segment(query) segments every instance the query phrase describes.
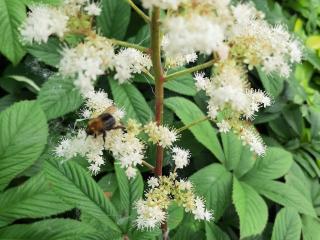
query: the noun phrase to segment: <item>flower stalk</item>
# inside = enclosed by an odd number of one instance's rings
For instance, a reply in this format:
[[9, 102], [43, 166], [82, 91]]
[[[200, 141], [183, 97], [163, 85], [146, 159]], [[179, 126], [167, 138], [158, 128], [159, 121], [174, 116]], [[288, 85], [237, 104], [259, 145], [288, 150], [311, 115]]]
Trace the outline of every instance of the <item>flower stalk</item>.
[[178, 134], [179, 133], [192, 127], [198, 124], [208, 120], [208, 118], [210, 117], [206, 116], [202, 118], [190, 123], [190, 124], [184, 126], [178, 129], [177, 130]]
[[109, 41], [115, 45], [116, 45], [129, 48], [133, 48], [138, 50], [142, 52], [148, 53], [149, 51], [149, 49], [144, 47], [137, 44], [135, 44], [119, 40], [113, 39], [109, 39]]
[[127, 0], [128, 3], [136, 12], [146, 23], [150, 23], [151, 22], [149, 17], [137, 6], [135, 4], [132, 0]]
[[[160, 8], [154, 7], [152, 12], [151, 23], [151, 56], [153, 65], [155, 84], [155, 118], [157, 125], [161, 125], [163, 121], [163, 110], [164, 88], [164, 81], [163, 70], [161, 60], [161, 56], [160, 21]], [[164, 152], [163, 148], [158, 144], [156, 148], [156, 158], [155, 175], [159, 177], [162, 175], [163, 159]], [[162, 231], [163, 235], [163, 240], [168, 240], [168, 231], [167, 224], [165, 221], [161, 226]]]
[[215, 60], [211, 60], [207, 62], [190, 68], [184, 69], [184, 70], [173, 73], [166, 76], [165, 77], [165, 81], [173, 80], [174, 79], [180, 76], [182, 76], [191, 73], [199, 71], [210, 67], [214, 65], [215, 64]]

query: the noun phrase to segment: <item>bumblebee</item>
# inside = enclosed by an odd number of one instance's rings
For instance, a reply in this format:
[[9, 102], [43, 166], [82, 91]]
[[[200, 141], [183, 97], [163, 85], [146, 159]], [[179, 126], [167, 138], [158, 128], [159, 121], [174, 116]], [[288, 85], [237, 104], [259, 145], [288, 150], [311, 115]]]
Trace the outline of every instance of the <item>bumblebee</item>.
[[100, 135], [104, 136], [102, 137], [105, 142], [106, 132], [113, 129], [121, 129], [126, 132], [126, 131], [125, 127], [121, 125], [117, 125], [117, 122], [112, 113], [114, 113], [116, 109], [113, 106], [108, 108], [102, 113], [97, 117], [89, 120], [86, 130], [87, 135], [90, 135], [95, 137], [95, 138]]

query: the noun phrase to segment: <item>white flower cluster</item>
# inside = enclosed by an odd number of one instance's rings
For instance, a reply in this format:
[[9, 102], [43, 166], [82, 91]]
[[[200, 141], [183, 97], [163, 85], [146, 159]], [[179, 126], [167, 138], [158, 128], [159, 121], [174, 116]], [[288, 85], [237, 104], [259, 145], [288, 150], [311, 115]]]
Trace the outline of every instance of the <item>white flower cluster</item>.
[[178, 139], [178, 135], [176, 131], [177, 130], [167, 128], [167, 127], [159, 125], [159, 126], [154, 122], [150, 122], [144, 126], [144, 132], [148, 134], [149, 138], [149, 141], [151, 141], [155, 144], [159, 144], [161, 146], [165, 148], [166, 147], [172, 146], [173, 143]]
[[218, 49], [223, 44], [224, 36], [223, 30], [209, 17], [196, 14], [191, 15], [186, 17], [181, 16], [177, 16], [169, 17], [165, 20], [164, 26], [164, 30], [167, 38], [166, 43], [163, 47], [166, 56], [172, 58], [176, 58], [182, 55], [182, 56], [198, 52], [206, 54], [210, 54]]
[[239, 4], [231, 9], [235, 19], [235, 22], [230, 31], [229, 41], [233, 47], [232, 51], [234, 55], [244, 58], [244, 62], [252, 66], [262, 66], [264, 71], [268, 73], [278, 73], [283, 77], [289, 77], [291, 70], [291, 64], [301, 61], [302, 54], [300, 45], [298, 41], [294, 39], [283, 25], [272, 26], [263, 19], [264, 15], [256, 10], [252, 4]]
[[65, 48], [62, 54], [62, 58], [59, 65], [59, 72], [64, 76], [69, 76], [77, 78], [74, 83], [80, 90], [84, 94], [89, 91], [93, 91], [93, 82], [108, 69], [113, 68], [113, 63], [115, 55], [114, 50], [112, 45], [106, 38], [98, 36], [94, 36], [96, 37], [88, 38], [86, 42], [81, 43], [74, 48]]
[[[264, 108], [271, 105], [271, 100], [269, 96], [262, 91], [250, 89], [249, 84], [246, 79], [246, 72], [238, 65], [234, 61], [228, 60], [217, 65], [218, 71], [211, 79], [205, 77], [203, 73], [199, 73], [195, 75], [195, 79], [198, 90], [204, 90], [209, 98], [208, 103], [208, 114], [212, 120], [216, 120], [218, 112], [224, 112], [225, 119], [217, 123], [220, 132], [226, 133], [232, 128], [238, 131], [239, 120], [243, 118], [249, 119], [253, 119], [255, 114], [260, 108]], [[244, 137], [244, 131], [239, 131], [240, 134], [245, 143], [250, 145], [252, 150], [254, 150], [259, 156], [265, 153], [265, 147], [260, 139], [257, 140], [257, 135], [251, 130], [247, 130], [253, 134], [246, 133]]]
[[185, 211], [194, 214], [196, 220], [202, 220], [209, 221], [213, 219], [212, 212], [205, 208], [205, 204], [203, 199], [195, 195], [193, 191], [193, 186], [190, 181], [180, 180], [176, 180], [177, 176], [176, 173], [171, 173], [169, 177], [163, 176], [157, 178], [153, 177], [148, 180], [148, 186], [150, 187], [146, 195], [146, 200], [139, 200], [136, 205], [138, 216], [136, 220], [137, 227], [140, 229], [152, 229], [159, 226], [167, 219], [166, 212], [171, 202], [175, 201], [180, 206], [184, 207]]
[[49, 36], [54, 35], [59, 37], [63, 37], [64, 33], [68, 30], [67, 25], [69, 17], [59, 8], [49, 7], [45, 5], [35, 5], [30, 7], [30, 11], [25, 21], [21, 27], [20, 32], [23, 41], [27, 43], [34, 43], [32, 42], [40, 43], [44, 43], [48, 41]]
[[162, 9], [172, 9], [176, 10], [179, 6], [182, 3], [188, 1], [186, 0], [142, 0], [143, 7], [149, 9], [153, 8], [154, 7], [158, 7]]
[[233, 110], [233, 114], [240, 115], [248, 119], [252, 119], [255, 113], [262, 107], [266, 107], [271, 105], [271, 100], [264, 92], [251, 89], [246, 79], [246, 72], [232, 61], [224, 62], [219, 67], [219, 72], [210, 79], [207, 78], [201, 73], [195, 76], [196, 85], [199, 90], [205, 90], [206, 94], [210, 97], [208, 104], [209, 104], [209, 115], [213, 120], [217, 117], [217, 112], [229, 108]]
[[[197, 53], [195, 52], [190, 52], [192, 53], [184, 54], [177, 54], [173, 56], [166, 56], [165, 62], [167, 67], [176, 67], [183, 66], [189, 63], [194, 63], [198, 58]], [[165, 34], [162, 40], [162, 48], [165, 49], [166, 49], [169, 44], [169, 41]]]
[[[111, 130], [107, 132], [105, 139], [100, 136], [96, 137], [87, 135], [85, 130], [81, 129], [72, 138], [64, 138], [56, 148], [55, 152], [58, 157], [63, 157], [66, 161], [78, 155], [87, 158], [90, 164], [89, 169], [93, 174], [97, 174], [104, 163], [103, 156], [103, 150], [107, 150], [111, 152], [115, 159], [119, 160], [122, 168], [126, 169], [127, 178], [132, 178], [136, 175], [136, 171], [135, 167], [139, 164], [141, 164], [144, 157], [144, 144], [131, 132], [125, 132], [120, 129]], [[87, 97], [85, 105], [86, 106], [83, 112], [87, 118], [92, 118], [96, 117], [113, 105], [113, 101], [107, 97], [106, 93], [101, 91], [97, 92], [90, 92], [85, 96]], [[116, 123], [120, 121], [124, 114], [122, 110], [116, 109], [112, 115], [116, 118]]]
[[51, 6], [43, 4], [34, 5], [30, 7], [30, 11], [25, 21], [22, 25], [20, 29], [20, 33], [24, 42], [29, 43], [46, 43], [51, 35], [55, 35], [61, 38], [63, 37], [65, 33], [69, 31], [68, 26], [69, 20], [76, 15], [83, 9], [85, 13], [89, 15], [96, 16], [100, 15], [101, 11], [100, 7], [95, 3], [92, 2], [91, 4], [89, 0], [65, 0], [60, 6], [56, 7]]
[[177, 169], [181, 169], [188, 165], [189, 163], [190, 155], [190, 151], [186, 150], [183, 149], [178, 147], [175, 147], [171, 150], [173, 154], [172, 155], [173, 160]]
[[92, 37], [88, 37], [84, 43], [81, 43], [74, 48], [65, 48], [62, 54], [62, 58], [59, 65], [59, 70], [62, 75], [67, 76], [75, 77], [76, 79], [74, 83], [84, 95], [88, 91], [92, 91], [94, 87], [94, 83], [98, 77], [104, 74], [108, 70], [116, 70], [115, 78], [122, 84], [132, 78], [132, 74], [140, 73], [145, 69], [149, 70], [152, 65], [150, 57], [135, 49], [129, 48], [123, 49], [117, 54], [115, 54], [114, 49], [109, 40], [100, 36], [96, 35]]
[[147, 55], [135, 49], [131, 48], [127, 48], [125, 49], [121, 49], [117, 55], [115, 56], [114, 63], [115, 68], [116, 72], [115, 77], [119, 82], [121, 84], [125, 82], [129, 79], [132, 78], [132, 74], [140, 73], [151, 68], [152, 64], [151, 58]]
[[136, 204], [137, 215], [136, 224], [138, 229], [144, 229], [151, 230], [165, 222], [167, 213], [157, 205], [148, 205], [146, 201], [142, 200], [138, 200]]

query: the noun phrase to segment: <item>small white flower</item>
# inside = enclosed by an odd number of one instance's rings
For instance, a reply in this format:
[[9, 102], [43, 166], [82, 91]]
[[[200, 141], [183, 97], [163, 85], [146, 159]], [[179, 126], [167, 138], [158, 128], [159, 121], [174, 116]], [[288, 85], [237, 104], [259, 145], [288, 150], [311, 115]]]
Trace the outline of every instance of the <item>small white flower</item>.
[[196, 86], [198, 91], [202, 90], [206, 90], [210, 84], [210, 80], [206, 77], [205, 78], [205, 73], [201, 72], [202, 73], [195, 73], [194, 77], [195, 83]]
[[96, 3], [92, 3], [88, 5], [83, 9], [88, 13], [88, 15], [94, 16], [98, 16], [100, 15], [102, 10], [101, 9]]
[[178, 147], [174, 147], [172, 150], [173, 154], [172, 157], [175, 163], [175, 165], [177, 169], [181, 169], [188, 165], [189, 164], [190, 152], [191, 151], [185, 150], [183, 149]]
[[180, 180], [179, 183], [179, 189], [183, 191], [185, 190], [189, 191], [191, 190], [193, 186], [191, 182], [189, 181]]
[[244, 144], [248, 144], [250, 148], [250, 150], [255, 152], [256, 154], [260, 156], [264, 155], [266, 151], [266, 147], [263, 142], [261, 138], [255, 130], [251, 128], [243, 128], [240, 134], [240, 138], [241, 138]]
[[224, 133], [226, 133], [230, 131], [231, 127], [229, 123], [227, 121], [223, 120], [221, 122], [217, 123], [218, 129], [219, 127], [219, 132]]
[[88, 168], [92, 173], [93, 175], [97, 175], [100, 171], [100, 167], [99, 166], [95, 164], [91, 164]]
[[137, 173], [136, 172], [137, 170], [136, 169], [132, 167], [128, 167], [125, 172], [129, 180], [130, 179], [135, 177]]
[[148, 186], [152, 188], [158, 187], [159, 185], [158, 179], [154, 177], [150, 177], [152, 178], [149, 178], [148, 182]]

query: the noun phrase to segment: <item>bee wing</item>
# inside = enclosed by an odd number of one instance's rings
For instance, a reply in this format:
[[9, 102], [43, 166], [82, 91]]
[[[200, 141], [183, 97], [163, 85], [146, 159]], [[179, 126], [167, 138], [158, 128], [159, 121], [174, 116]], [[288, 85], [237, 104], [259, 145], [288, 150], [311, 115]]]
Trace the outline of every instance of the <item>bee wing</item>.
[[109, 107], [102, 113], [108, 113], [112, 114], [116, 112], [117, 108], [113, 105]]

